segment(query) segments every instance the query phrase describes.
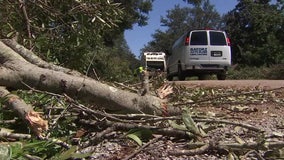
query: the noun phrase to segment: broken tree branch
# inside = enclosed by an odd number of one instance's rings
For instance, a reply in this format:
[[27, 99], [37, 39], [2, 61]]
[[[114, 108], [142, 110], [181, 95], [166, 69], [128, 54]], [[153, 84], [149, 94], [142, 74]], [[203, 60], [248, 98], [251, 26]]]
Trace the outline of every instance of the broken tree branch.
[[[23, 83], [36, 89], [60, 94], [64, 93], [73, 98], [93, 103], [100, 107], [110, 110], [123, 111], [129, 111], [137, 113], [144, 113], [162, 115], [166, 112], [171, 115], [175, 114], [179, 114], [180, 110], [176, 107], [169, 106], [168, 104], [166, 109], [162, 100], [157, 97], [149, 95], [142, 96], [116, 88], [110, 86], [84, 76], [79, 76], [67, 74], [63, 72], [39, 67], [29, 62], [12, 49], [0, 41], [0, 44], [0, 84], [1, 85], [18, 89], [28, 89]], [[16, 46], [11, 48], [17, 48]]]
[[38, 67], [45, 68], [57, 71], [60, 71], [68, 74], [80, 76], [84, 76], [82, 74], [76, 71], [59, 66], [55, 65], [51, 63], [49, 63], [43, 60], [31, 51], [23, 46], [19, 44], [15, 41], [10, 39], [2, 39], [1, 41], [6, 45], [12, 49], [17, 53], [20, 55], [27, 61], [38, 66]]
[[200, 122], [215, 123], [220, 123], [232, 125], [239, 126], [244, 128], [249, 129], [256, 132], [262, 132], [262, 130], [251, 125], [242, 123], [227, 121], [227, 120], [211, 119], [195, 119], [196, 122]]
[[102, 122], [97, 123], [96, 121], [92, 121], [88, 120], [80, 119], [80, 123], [89, 125], [93, 125], [95, 126], [100, 125], [109, 127], [113, 127], [116, 130], [130, 131], [129, 130], [134, 128], [139, 129], [147, 129], [151, 130], [156, 134], [161, 134], [166, 136], [184, 138], [193, 138], [185, 131], [180, 130], [168, 127], [166, 128], [162, 128], [154, 126], [145, 125], [137, 124], [124, 123], [118, 122], [114, 122], [106, 120]]
[[7, 90], [3, 87], [0, 87], [0, 97], [3, 98], [6, 105], [18, 114], [21, 119], [25, 121], [24, 122], [28, 124], [31, 129], [37, 136], [42, 137], [42, 133], [48, 129], [48, 123], [40, 117], [39, 113], [35, 112], [31, 106], [27, 104], [21, 99], [17, 96], [12, 94]]

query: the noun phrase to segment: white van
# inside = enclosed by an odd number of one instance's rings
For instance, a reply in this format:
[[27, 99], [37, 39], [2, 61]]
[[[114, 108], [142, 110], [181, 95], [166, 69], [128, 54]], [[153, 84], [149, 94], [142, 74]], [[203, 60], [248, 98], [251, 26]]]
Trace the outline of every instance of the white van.
[[230, 41], [225, 32], [217, 30], [194, 30], [188, 32], [183, 35], [176, 41], [172, 47], [172, 51], [168, 54], [167, 61], [167, 79], [172, 81], [174, 76], [177, 76], [179, 80], [184, 80], [188, 76], [198, 76], [201, 81], [205, 76], [209, 74], [216, 74], [218, 80], [226, 80], [226, 72], [228, 68], [231, 64], [231, 54]]

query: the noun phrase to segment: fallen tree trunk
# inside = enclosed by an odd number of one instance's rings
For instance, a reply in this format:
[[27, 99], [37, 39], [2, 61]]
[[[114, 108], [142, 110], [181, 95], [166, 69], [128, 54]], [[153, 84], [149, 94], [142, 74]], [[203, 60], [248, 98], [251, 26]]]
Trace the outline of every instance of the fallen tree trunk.
[[[19, 48], [17, 43], [9, 43], [9, 47], [1, 41], [0, 44], [0, 86], [11, 87], [17, 89], [28, 89], [27, 85], [35, 89], [61, 94], [64, 93], [73, 98], [78, 99], [92, 103], [99, 107], [106, 109], [121, 111], [143, 112], [144, 113], [162, 115], [166, 113], [170, 115], [178, 114], [180, 110], [177, 107], [167, 106], [165, 102], [159, 98], [154, 96], [148, 95], [141, 96], [135, 93], [128, 92], [102, 83], [88, 77], [84, 76], [73, 75], [60, 71], [47, 68], [43, 68], [29, 62], [19, 54], [18, 54], [16, 49]], [[31, 51], [30, 54], [34, 54]]]

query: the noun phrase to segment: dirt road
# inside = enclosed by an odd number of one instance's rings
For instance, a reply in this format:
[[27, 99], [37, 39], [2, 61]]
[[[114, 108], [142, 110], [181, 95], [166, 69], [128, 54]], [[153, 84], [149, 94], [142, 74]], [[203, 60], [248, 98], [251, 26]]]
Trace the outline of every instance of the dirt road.
[[189, 87], [209, 87], [226, 88], [230, 87], [235, 88], [240, 88], [238, 89], [245, 88], [252, 88], [259, 87], [265, 89], [272, 89], [284, 87], [284, 80], [226, 80], [222, 81], [218, 80], [207, 80], [203, 81], [174, 81], [170, 83], [174, 83], [178, 85], [183, 85]]

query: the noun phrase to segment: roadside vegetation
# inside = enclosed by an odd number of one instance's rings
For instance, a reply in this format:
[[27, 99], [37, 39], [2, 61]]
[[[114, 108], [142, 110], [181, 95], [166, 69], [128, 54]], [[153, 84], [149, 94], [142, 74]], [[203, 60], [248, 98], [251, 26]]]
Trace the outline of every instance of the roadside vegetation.
[[[5, 88], [9, 94], [2, 94], [2, 86], [0, 95], [5, 95], [0, 98], [0, 159], [80, 159], [93, 157], [95, 159], [128, 159], [135, 158], [140, 159], [168, 157], [177, 158], [199, 155], [204, 159], [213, 158], [241, 159], [251, 157], [259, 159], [270, 159], [283, 158], [284, 137], [283, 132], [284, 125], [283, 114], [283, 88], [272, 90], [265, 90], [261, 88], [238, 90], [231, 88], [226, 89], [202, 88], [190, 89], [179, 86], [173, 86], [173, 93], [168, 98], [169, 105], [178, 105], [183, 111], [180, 115], [167, 117], [167, 111], [161, 116], [139, 113], [112, 112], [67, 95], [38, 90], [27, 85], [25, 89], [17, 89], [16, 85]], [[136, 24], [142, 27], [147, 25], [148, 14], [152, 9], [153, 1], [135, 0], [131, 1], [119, 0], [113, 1], [99, 0], [45, 1], [41, 0], [35, 1], [30, 0], [22, 1], [0, 0], [0, 39], [12, 39], [21, 45], [30, 50], [43, 60], [79, 72], [100, 82], [122, 90], [137, 93], [140, 88], [139, 77], [135, 76], [135, 69], [140, 65], [140, 61], [131, 52], [123, 35], [124, 31], [131, 28]], [[153, 39], [140, 51], [162, 51], [169, 50], [174, 40], [186, 30], [200, 28], [211, 28], [225, 30], [231, 39], [234, 66], [228, 71], [228, 79], [284, 79], [284, 34], [283, 30], [284, 22], [284, 2], [280, 0], [275, 1], [263, 0], [256, 1], [246, 0], [239, 0], [235, 9], [221, 16], [209, 0], [185, 0], [189, 7], [175, 6], [167, 12], [166, 17], [161, 17], [161, 25], [168, 28], [164, 31], [158, 29], [153, 35]], [[35, 134], [21, 117], [10, 106], [13, 100], [6, 98], [12, 95], [16, 96], [31, 107], [49, 125], [48, 129], [43, 131], [41, 136]], [[164, 83], [163, 76], [156, 76], [151, 81], [151, 89], [150, 94], [156, 96], [156, 92]], [[0, 69], [5, 68], [6, 61], [1, 49], [0, 60]], [[227, 119], [240, 120], [240, 123], [229, 123]], [[0, 74], [0, 81], [7, 83], [4, 79]], [[29, 119], [29, 121], [41, 121], [38, 119]], [[153, 152], [146, 148], [152, 146]], [[253, 119], [249, 126], [249, 118]], [[164, 105], [163, 112], [168, 108]], [[267, 115], [263, 117], [256, 117], [260, 115]], [[212, 110], [199, 110], [208, 108]], [[28, 58], [34, 59], [28, 54]], [[162, 148], [168, 146], [174, 148]]]
[[283, 80], [284, 78], [283, 74], [284, 72], [284, 66], [283, 64], [279, 64], [277, 65], [273, 65], [269, 67], [265, 66], [260, 67], [244, 66], [236, 66], [228, 70], [228, 79], [235, 80], [247, 79], [256, 80], [260, 79], [277, 80]]

